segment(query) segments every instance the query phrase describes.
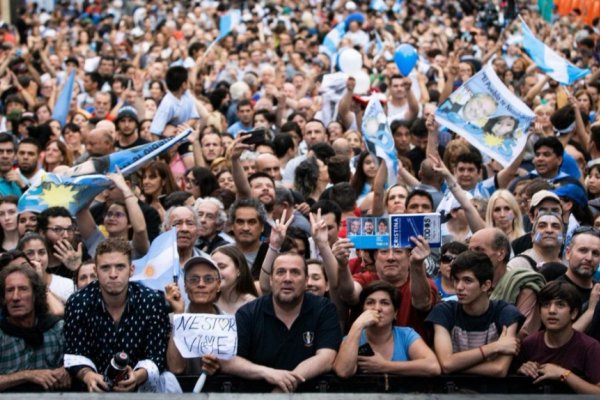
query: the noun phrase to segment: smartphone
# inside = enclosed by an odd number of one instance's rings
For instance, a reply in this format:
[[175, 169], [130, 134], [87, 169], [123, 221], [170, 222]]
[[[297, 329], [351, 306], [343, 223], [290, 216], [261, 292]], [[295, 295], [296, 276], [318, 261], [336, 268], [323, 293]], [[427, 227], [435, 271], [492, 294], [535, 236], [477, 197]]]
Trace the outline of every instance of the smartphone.
[[361, 356], [374, 356], [375, 354], [370, 345], [368, 344], [370, 343], [366, 343], [358, 347], [358, 355]]
[[245, 144], [252, 145], [261, 144], [265, 142], [265, 137], [266, 131], [264, 128], [260, 128], [248, 132], [242, 133], [239, 134], [244, 135], [250, 135], [252, 136], [248, 137], [241, 142]]

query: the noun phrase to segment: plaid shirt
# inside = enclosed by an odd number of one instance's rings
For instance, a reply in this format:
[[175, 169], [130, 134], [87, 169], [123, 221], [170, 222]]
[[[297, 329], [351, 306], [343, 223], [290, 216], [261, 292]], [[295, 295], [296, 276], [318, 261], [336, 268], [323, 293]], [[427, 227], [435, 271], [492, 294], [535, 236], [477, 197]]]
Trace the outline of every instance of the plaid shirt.
[[35, 349], [27, 345], [23, 339], [5, 334], [1, 329], [0, 331], [0, 374], [7, 374], [30, 369], [49, 369], [58, 368], [63, 365], [64, 344], [63, 329], [64, 322], [60, 319], [54, 326], [44, 333], [44, 342], [42, 347]]

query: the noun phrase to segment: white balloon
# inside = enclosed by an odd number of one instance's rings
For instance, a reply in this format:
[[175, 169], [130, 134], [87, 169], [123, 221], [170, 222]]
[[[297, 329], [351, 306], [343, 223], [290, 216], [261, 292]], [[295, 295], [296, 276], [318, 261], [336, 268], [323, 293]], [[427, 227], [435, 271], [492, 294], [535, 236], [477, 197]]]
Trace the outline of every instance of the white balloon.
[[365, 72], [362, 70], [352, 74], [352, 76], [356, 81], [356, 85], [354, 91], [357, 94], [367, 94], [369, 90], [370, 86], [370, 79], [369, 75]]
[[340, 53], [338, 59], [338, 64], [341, 71], [350, 74], [354, 73], [358, 73], [361, 69], [363, 64], [361, 54], [353, 48], [347, 48]]

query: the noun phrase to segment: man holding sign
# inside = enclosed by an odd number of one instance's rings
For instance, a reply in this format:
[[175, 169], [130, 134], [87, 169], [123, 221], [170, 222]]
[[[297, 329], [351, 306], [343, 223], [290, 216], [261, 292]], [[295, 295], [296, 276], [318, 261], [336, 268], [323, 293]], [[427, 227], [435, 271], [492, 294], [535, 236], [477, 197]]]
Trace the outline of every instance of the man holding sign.
[[307, 280], [307, 266], [303, 257], [297, 254], [283, 253], [275, 259], [270, 280], [272, 294], [264, 296], [240, 308], [236, 315], [238, 334], [238, 353], [232, 360], [222, 361], [223, 372], [255, 380], [264, 380], [275, 387], [275, 391], [294, 392], [300, 383], [331, 370], [342, 336], [334, 305], [327, 299], [306, 292]]

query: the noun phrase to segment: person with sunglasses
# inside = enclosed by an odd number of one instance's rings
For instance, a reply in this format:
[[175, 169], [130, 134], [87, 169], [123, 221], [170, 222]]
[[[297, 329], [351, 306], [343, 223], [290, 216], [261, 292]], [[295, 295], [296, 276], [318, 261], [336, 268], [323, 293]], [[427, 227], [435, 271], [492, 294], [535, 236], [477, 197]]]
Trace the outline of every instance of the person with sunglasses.
[[442, 301], [456, 300], [456, 296], [452, 277], [450, 273], [451, 269], [451, 264], [458, 255], [467, 250], [467, 246], [463, 242], [453, 241], [443, 245], [441, 249], [441, 253], [439, 269], [439, 275], [434, 280], [439, 292]]
[[[180, 289], [176, 283], [169, 283], [165, 288], [165, 297], [172, 309], [174, 314], [191, 313], [214, 314], [223, 314], [216, 304], [220, 294], [221, 280], [219, 268], [208, 254], [202, 253], [202, 255], [191, 258], [184, 265], [184, 273], [185, 291], [189, 300], [189, 304], [186, 310]], [[172, 335], [167, 348], [167, 365], [169, 370], [175, 374], [192, 375], [197, 376], [204, 372], [212, 376], [220, 367], [219, 360], [213, 355], [208, 355], [198, 358], [183, 358], [175, 343]]]

